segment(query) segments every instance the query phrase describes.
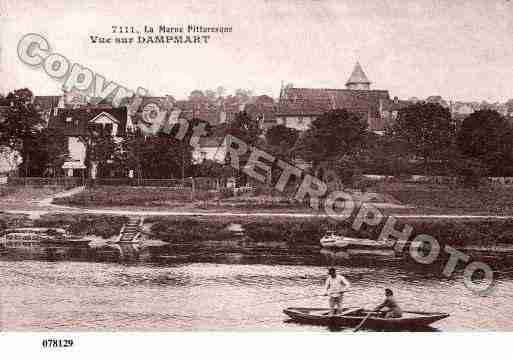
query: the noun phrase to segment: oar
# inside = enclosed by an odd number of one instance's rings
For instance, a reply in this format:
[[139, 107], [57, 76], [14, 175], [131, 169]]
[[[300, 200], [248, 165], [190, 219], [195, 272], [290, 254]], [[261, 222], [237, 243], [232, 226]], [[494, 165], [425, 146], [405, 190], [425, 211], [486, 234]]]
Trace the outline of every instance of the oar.
[[254, 305], [270, 304], [283, 302], [299, 300], [305, 299], [309, 299], [317, 297], [323, 296], [325, 295], [321, 294], [319, 295], [312, 295], [308, 296], [291, 298], [278, 300], [274, 301], [261, 302]]
[[353, 330], [353, 332], [356, 332], [361, 329], [361, 328], [374, 312], [369, 312], [366, 316]]

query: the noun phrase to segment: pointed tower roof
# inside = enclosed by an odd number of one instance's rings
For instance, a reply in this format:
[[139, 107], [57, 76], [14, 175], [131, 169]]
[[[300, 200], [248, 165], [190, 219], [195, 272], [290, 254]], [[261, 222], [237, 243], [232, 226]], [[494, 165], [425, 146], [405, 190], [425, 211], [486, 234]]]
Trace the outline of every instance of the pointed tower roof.
[[361, 84], [370, 85], [371, 83], [364, 72], [359, 62], [357, 62], [350, 77], [349, 78], [346, 84], [346, 86], [357, 84]]

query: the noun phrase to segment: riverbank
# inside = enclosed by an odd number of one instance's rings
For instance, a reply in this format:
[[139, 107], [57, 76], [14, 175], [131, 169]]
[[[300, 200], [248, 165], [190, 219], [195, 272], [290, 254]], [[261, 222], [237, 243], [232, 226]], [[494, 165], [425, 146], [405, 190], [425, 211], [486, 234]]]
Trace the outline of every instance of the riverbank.
[[[243, 238], [249, 242], [280, 242], [290, 246], [299, 245], [313, 245], [318, 246], [320, 238], [329, 230], [334, 230], [339, 234], [354, 237], [377, 239], [381, 233], [385, 220], [378, 226], [368, 226], [364, 224], [357, 232], [352, 226], [353, 220], [336, 221], [327, 217], [278, 217], [274, 216], [264, 217], [245, 216], [231, 217], [219, 215], [215, 216], [192, 216], [145, 216], [145, 230], [149, 237], [171, 243], [193, 243], [205, 241], [229, 241]], [[441, 245], [449, 245], [458, 247], [471, 246], [494, 248], [498, 246], [513, 245], [513, 221], [506, 219], [449, 219], [410, 218], [399, 220], [394, 228], [401, 230], [406, 223], [414, 228], [411, 239], [418, 234], [429, 234], [438, 240]], [[127, 216], [62, 213], [46, 214], [31, 220], [28, 215], [0, 213], [0, 229], [15, 226], [32, 226], [65, 228], [75, 235], [91, 235], [107, 238], [116, 236], [121, 228], [128, 220]]]
[[393, 210], [393, 214], [437, 214], [466, 215], [495, 215], [500, 216], [513, 215], [513, 187], [507, 186], [494, 186], [488, 185], [475, 188], [464, 188], [460, 186], [455, 186], [436, 184], [396, 182], [391, 182], [387, 183], [378, 183], [372, 187], [372, 190], [381, 193], [389, 198], [392, 198], [394, 202], [408, 206], [410, 208], [397, 208]]
[[0, 231], [6, 228], [21, 227], [53, 227], [67, 229], [71, 234], [79, 236], [96, 236], [104, 238], [110, 238], [119, 234], [121, 228], [129, 219], [124, 216], [117, 216], [81, 214], [66, 214], [62, 213], [46, 214], [36, 218], [31, 218], [29, 215], [5, 213], [0, 213]]
[[[152, 233], [159, 239], [170, 242], [180, 241], [184, 238], [192, 237], [197, 241], [221, 238], [229, 238], [234, 235], [227, 229], [229, 225], [235, 223], [241, 226], [244, 234], [249, 240], [254, 239], [261, 241], [282, 241], [289, 244], [312, 245], [318, 245], [320, 238], [329, 230], [335, 230], [338, 234], [354, 237], [377, 239], [382, 230], [384, 222], [380, 225], [374, 227], [363, 225], [358, 232], [352, 226], [353, 221], [335, 221], [328, 218], [242, 218], [210, 217], [206, 218], [190, 217], [179, 218], [161, 217], [147, 218], [146, 223], [152, 223]], [[396, 228], [401, 229], [406, 224], [411, 225], [414, 230], [411, 238], [419, 234], [429, 234], [438, 240], [441, 245], [448, 245], [460, 247], [472, 245], [476, 246], [493, 247], [503, 245], [513, 245], [513, 222], [509, 220], [496, 219], [478, 220], [454, 220], [406, 219], [398, 221]]]
[[[31, 189], [23, 196], [20, 191], [3, 197], [3, 201], [18, 199], [17, 206], [23, 209], [0, 215], [0, 227], [15, 226], [48, 226], [63, 227], [77, 235], [93, 235], [105, 238], [116, 236], [128, 217], [144, 217], [150, 236], [172, 243], [182, 241], [231, 240], [238, 234], [228, 229], [232, 224], [241, 225], [245, 239], [263, 241], [278, 241], [289, 244], [318, 245], [320, 238], [329, 230], [334, 230], [343, 235], [354, 237], [377, 239], [381, 232], [385, 219], [376, 227], [363, 227], [357, 232], [351, 226], [358, 210], [353, 211], [353, 217], [346, 221], [334, 220], [299, 203], [285, 197], [260, 196], [214, 197], [212, 192], [205, 192], [202, 200], [190, 201], [190, 194], [176, 190], [164, 190], [156, 188], [133, 188], [97, 187], [56, 194], [54, 189]], [[381, 184], [367, 193], [352, 191], [351, 195], [357, 200], [357, 206], [363, 202], [372, 203], [386, 216], [399, 214], [396, 229], [400, 229], [408, 222], [414, 229], [414, 234], [428, 234], [436, 238], [443, 244], [458, 246], [496, 247], [503, 245], [513, 245], [513, 221], [509, 217], [493, 218], [496, 214], [504, 215], [503, 211], [488, 211], [499, 208], [507, 213], [513, 209], [513, 195], [502, 188], [496, 194], [488, 187], [474, 191], [439, 185], [396, 183]], [[460, 211], [472, 213], [482, 206], [481, 214], [444, 215], [452, 206]], [[52, 200], [60, 204], [88, 204], [92, 208], [65, 207], [52, 204]], [[408, 207], [402, 206], [409, 201], [418, 207]], [[489, 201], [480, 204], [479, 199]]]

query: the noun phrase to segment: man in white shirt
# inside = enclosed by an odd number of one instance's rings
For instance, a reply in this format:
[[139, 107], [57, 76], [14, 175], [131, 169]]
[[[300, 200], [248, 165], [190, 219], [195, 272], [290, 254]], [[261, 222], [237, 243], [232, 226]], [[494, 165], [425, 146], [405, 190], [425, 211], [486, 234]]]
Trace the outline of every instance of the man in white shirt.
[[341, 305], [343, 297], [343, 293], [351, 288], [351, 284], [343, 275], [337, 275], [335, 268], [330, 268], [328, 271], [328, 276], [326, 280], [325, 287], [325, 295], [329, 297], [330, 314], [334, 315], [341, 311]]

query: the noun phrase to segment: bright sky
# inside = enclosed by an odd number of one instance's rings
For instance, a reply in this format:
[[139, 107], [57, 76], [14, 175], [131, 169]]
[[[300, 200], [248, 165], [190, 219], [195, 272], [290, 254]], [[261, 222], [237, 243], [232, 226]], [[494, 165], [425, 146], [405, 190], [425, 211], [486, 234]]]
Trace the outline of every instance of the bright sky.
[[[33, 69], [22, 63], [16, 56], [17, 43], [25, 33], [41, 33], [47, 38], [53, 50], [104, 75], [109, 79], [131, 88], [144, 87], [157, 95], [170, 94], [181, 99], [195, 89], [217, 88], [220, 84], [231, 91], [237, 88], [250, 88], [257, 92], [278, 96], [281, 81], [290, 82], [299, 87], [318, 87], [343, 88], [356, 61], [360, 61], [375, 89], [388, 89], [392, 96], [403, 98], [442, 95], [445, 99], [503, 101], [513, 97], [513, 0], [312, 0], [208, 0], [204, 1], [170, 0], [1, 0], [1, 38], [0, 91], [4, 93], [13, 88], [28, 87], [38, 94], [59, 94], [61, 83], [49, 78], [41, 68]], [[145, 25], [185, 26], [189, 24], [233, 26], [233, 33], [214, 37], [209, 44], [201, 46], [154, 45], [150, 46], [93, 45], [88, 35], [112, 36], [111, 25], [128, 25], [141, 29]]]

